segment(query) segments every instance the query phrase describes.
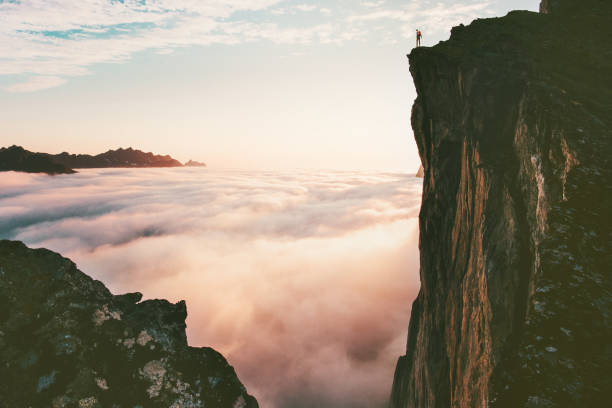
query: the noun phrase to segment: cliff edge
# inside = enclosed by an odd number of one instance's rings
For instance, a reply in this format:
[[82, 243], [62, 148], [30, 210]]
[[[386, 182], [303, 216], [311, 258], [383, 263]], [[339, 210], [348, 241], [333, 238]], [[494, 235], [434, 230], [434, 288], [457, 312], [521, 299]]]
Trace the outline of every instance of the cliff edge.
[[2, 240], [0, 246], [0, 368], [0, 407], [68, 407], [91, 408], [101, 407], [256, 408], [258, 403], [246, 391], [232, 368], [222, 356], [211, 348], [188, 347], [185, 331], [186, 306], [183, 301], [173, 304], [163, 300], [140, 301], [143, 295], [136, 293], [113, 296], [101, 282], [92, 279], [77, 269], [73, 262], [45, 249], [29, 249], [22, 242]]
[[542, 2], [542, 14], [514, 11], [505, 17], [482, 20], [454, 28], [450, 40], [431, 48], [417, 48], [408, 56], [418, 96], [412, 109], [412, 124], [424, 169], [424, 182], [420, 223], [421, 290], [412, 307], [406, 354], [398, 360], [390, 403], [391, 408], [420, 407], [606, 407], [612, 387], [612, 285], [612, 48], [612, 3], [603, 0], [550, 0]]

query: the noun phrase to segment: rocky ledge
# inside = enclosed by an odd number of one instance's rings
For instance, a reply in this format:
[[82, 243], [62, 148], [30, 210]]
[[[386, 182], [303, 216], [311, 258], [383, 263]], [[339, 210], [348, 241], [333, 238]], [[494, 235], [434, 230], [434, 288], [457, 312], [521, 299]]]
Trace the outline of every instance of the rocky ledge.
[[612, 2], [599, 0], [549, 0], [542, 2], [542, 13], [514, 12], [503, 18], [480, 20], [453, 29], [450, 40], [431, 48], [416, 48], [410, 55], [410, 68], [418, 94], [412, 113], [412, 125], [425, 171], [420, 222], [421, 290], [412, 307], [406, 354], [397, 363], [390, 406], [394, 408], [551, 407], [608, 407], [612, 384], [612, 130]]
[[142, 300], [140, 292], [115, 296], [100, 282], [92, 279], [77, 269], [74, 263], [56, 253], [43, 249], [30, 249], [20, 242], [2, 240], [0, 244], [0, 379], [0, 407], [74, 407], [83, 408], [106, 407], [161, 407], [254, 408], [258, 406], [256, 400], [248, 394], [238, 379], [234, 370], [220, 354], [210, 348], [188, 347], [185, 331], [186, 306], [184, 301], [172, 304], [165, 300]]

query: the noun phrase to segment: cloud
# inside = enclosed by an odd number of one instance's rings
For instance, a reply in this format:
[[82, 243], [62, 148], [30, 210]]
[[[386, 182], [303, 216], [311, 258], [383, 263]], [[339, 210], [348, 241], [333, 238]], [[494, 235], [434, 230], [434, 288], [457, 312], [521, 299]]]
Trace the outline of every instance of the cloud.
[[410, 305], [418, 289], [418, 266], [417, 217], [420, 200], [420, 179], [400, 174], [353, 172], [261, 172], [181, 169], [86, 170], [74, 175], [51, 177], [36, 174], [4, 173], [0, 181], [0, 237], [20, 239], [33, 246], [49, 247], [76, 261], [80, 269], [105, 282], [113, 292], [142, 291], [147, 298], [186, 299], [188, 307], [188, 338], [192, 345], [211, 346], [224, 354], [262, 406], [276, 408], [322, 407], [383, 408], [389, 395], [396, 358], [404, 352]]
[[301, 4], [296, 6], [296, 9], [306, 12], [310, 11], [314, 11], [317, 7], [318, 6], [305, 4]]
[[[252, 41], [269, 40], [280, 43], [307, 43], [313, 41], [324, 30], [324, 40], [329, 38], [328, 28], [315, 24], [309, 27], [280, 27], [276, 22], [266, 21], [255, 23], [245, 19], [232, 18], [238, 12], [262, 12], [281, 2], [280, 0], [218, 0], [200, 1], [184, 0], [124, 1], [90, 0], [51, 2], [40, 0], [25, 0], [18, 2], [0, 2], [0, 61], [0, 75], [38, 75], [48, 77], [62, 77], [88, 74], [90, 66], [100, 63], [115, 63], [127, 61], [134, 53], [150, 49], [166, 52], [173, 48], [197, 45], [224, 44], [234, 44]], [[34, 76], [29, 82], [41, 81]], [[22, 84], [16, 84], [14, 89], [20, 89]]]
[[[216, 44], [231, 45], [258, 42], [269, 42], [275, 44], [307, 45], [316, 43], [341, 45], [349, 41], [362, 40], [377, 30], [371, 25], [379, 25], [382, 19], [395, 37], [412, 36], [416, 25], [426, 31], [427, 39], [431, 33], [447, 33], [452, 26], [489, 13], [493, 3], [489, 1], [475, 1], [447, 4], [442, 2], [432, 3], [413, 0], [402, 6], [392, 6], [390, 2], [378, 1], [364, 1], [348, 9], [340, 3], [332, 3], [325, 8], [312, 4], [299, 4], [289, 7], [281, 0], [153, 0], [149, 1], [73, 0], [54, 1], [40, 0], [23, 0], [18, 2], [0, 2], [0, 69], [0, 76], [31, 75], [31, 79], [8, 88], [36, 90], [35, 85], [48, 78], [46, 84], [56, 86], [72, 76], [87, 75], [93, 65], [104, 63], [125, 63], [136, 53], [148, 50], [163, 54], [178, 48]], [[298, 13], [315, 10], [320, 13], [310, 13], [307, 22]], [[377, 37], [371, 37], [378, 44], [382, 40]], [[335, 16], [330, 22], [333, 7]]]
[[24, 82], [18, 83], [12, 85], [7, 87], [6, 90], [13, 93], [21, 93], [32, 92], [40, 90], [45, 89], [56, 87], [65, 83], [66, 81], [65, 79], [55, 76], [34, 76]]
[[370, 8], [376, 8], [382, 6], [385, 2], [385, 0], [379, 0], [377, 1], [364, 1], [360, 3], [363, 7]]
[[347, 17], [347, 22], [364, 24], [382, 20], [388, 20], [402, 23], [401, 29], [403, 37], [410, 38], [414, 37], [414, 29], [419, 26], [423, 31], [438, 35], [443, 32], [450, 32], [450, 28], [461, 23], [468, 23], [484, 14], [491, 15], [491, 1], [482, 1], [448, 4], [438, 3], [434, 5], [424, 4], [419, 1], [413, 1], [403, 7], [391, 8], [381, 8], [379, 4], [372, 3], [368, 5], [376, 10], [358, 14], [353, 14]]

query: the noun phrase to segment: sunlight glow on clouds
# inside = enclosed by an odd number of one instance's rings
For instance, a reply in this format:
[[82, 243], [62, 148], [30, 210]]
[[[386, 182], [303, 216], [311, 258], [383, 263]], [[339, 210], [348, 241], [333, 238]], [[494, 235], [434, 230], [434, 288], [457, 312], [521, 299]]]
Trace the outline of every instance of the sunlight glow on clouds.
[[210, 346], [225, 354], [248, 389], [265, 408], [381, 408], [387, 405], [396, 358], [404, 353], [410, 305], [418, 290], [418, 212], [420, 204], [421, 180], [409, 175], [375, 172], [268, 172], [216, 171], [182, 168], [178, 169], [114, 169], [81, 171], [77, 174], [56, 177], [8, 172], [0, 177], [0, 238], [19, 239], [34, 247], [48, 247], [75, 261], [81, 270], [104, 282], [115, 293], [142, 291], [146, 298], [186, 299], [188, 311], [188, 337], [191, 345]]
[[407, 2], [371, 1], [356, 3], [349, 8], [341, 1], [319, 2], [301, 2], [277, 0], [136, 0], [115, 1], [106, 0], [24, 0], [17, 2], [0, 2], [0, 75], [38, 75], [42, 77], [25, 80], [5, 88], [11, 92], [32, 91], [59, 85], [65, 82], [60, 77], [88, 74], [93, 64], [125, 62], [135, 53], [151, 49], [166, 53], [173, 48], [199, 45], [222, 44], [230, 45], [258, 41], [267, 41], [277, 44], [342, 44], [348, 41], [362, 40], [375, 29], [373, 25], [385, 20], [387, 35], [400, 39], [403, 35], [411, 37], [413, 28], [417, 25], [428, 31], [448, 31], [451, 26], [485, 14], [492, 1], [468, 1], [449, 5], [437, 2], [412, 0]]

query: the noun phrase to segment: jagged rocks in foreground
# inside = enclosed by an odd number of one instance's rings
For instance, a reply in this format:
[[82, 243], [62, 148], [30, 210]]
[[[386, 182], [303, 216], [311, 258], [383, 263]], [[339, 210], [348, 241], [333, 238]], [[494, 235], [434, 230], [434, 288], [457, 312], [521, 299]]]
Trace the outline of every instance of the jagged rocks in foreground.
[[412, 124], [425, 172], [420, 223], [421, 290], [412, 308], [406, 355], [398, 361], [390, 404], [392, 408], [551, 407], [609, 407], [612, 376], [612, 2], [597, 0], [548, 0], [541, 7], [548, 15], [516, 11], [503, 18], [480, 20], [453, 29], [450, 40], [431, 48], [416, 48], [410, 55], [410, 68], [418, 94], [412, 113]]
[[142, 295], [138, 293], [113, 296], [102, 283], [80, 272], [72, 261], [46, 249], [30, 249], [20, 242], [2, 240], [0, 246], [0, 408], [33, 407], [76, 407], [83, 408], [106, 407], [159, 407], [256, 408], [258, 403], [245, 390], [232, 368], [220, 354], [209, 348], [194, 348], [187, 345], [185, 330], [186, 307], [184, 302], [172, 304], [164, 300], [149, 300], [140, 302]]

